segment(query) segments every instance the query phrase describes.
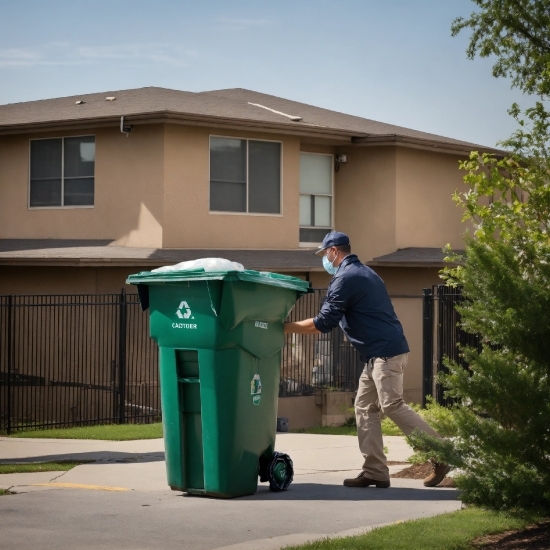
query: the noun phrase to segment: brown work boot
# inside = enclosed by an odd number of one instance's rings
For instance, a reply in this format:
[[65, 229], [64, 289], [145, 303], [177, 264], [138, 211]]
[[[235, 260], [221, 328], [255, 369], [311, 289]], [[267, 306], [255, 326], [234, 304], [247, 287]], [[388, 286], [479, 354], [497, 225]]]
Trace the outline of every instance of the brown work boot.
[[367, 487], [374, 484], [377, 488], [386, 488], [390, 487], [390, 480], [383, 481], [371, 479], [366, 476], [364, 470], [355, 478], [345, 479], [343, 484], [347, 487]]
[[451, 469], [450, 465], [444, 463], [440, 463], [432, 461], [432, 473], [424, 479], [423, 484], [427, 487], [433, 487], [437, 485], [442, 482], [446, 475]]

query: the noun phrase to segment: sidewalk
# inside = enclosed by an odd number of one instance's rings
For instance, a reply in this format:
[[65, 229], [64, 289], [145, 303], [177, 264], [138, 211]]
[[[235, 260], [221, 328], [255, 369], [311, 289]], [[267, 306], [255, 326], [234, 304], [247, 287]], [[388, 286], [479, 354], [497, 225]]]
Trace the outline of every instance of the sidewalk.
[[[2, 534], [10, 538], [10, 549], [47, 548], [128, 548], [259, 549], [275, 549], [317, 538], [362, 532], [371, 526], [438, 514], [460, 508], [456, 490], [443, 488], [425, 489], [420, 480], [392, 479], [392, 488], [386, 490], [371, 488], [350, 489], [342, 486], [343, 478], [355, 476], [360, 470], [361, 459], [355, 437], [305, 434], [277, 434], [277, 450], [290, 454], [295, 466], [294, 482], [286, 493], [273, 493], [262, 483], [255, 495], [227, 500], [190, 497], [172, 491], [166, 486], [163, 440], [112, 441], [0, 438], [0, 462], [30, 462], [64, 460], [93, 460], [97, 462], [78, 466], [67, 472], [50, 472], [0, 475], [0, 486], [19, 494], [0, 497], [0, 513], [3, 517]], [[404, 461], [412, 452], [402, 437], [384, 437], [390, 461]], [[390, 471], [397, 471], [404, 466], [391, 466]]]

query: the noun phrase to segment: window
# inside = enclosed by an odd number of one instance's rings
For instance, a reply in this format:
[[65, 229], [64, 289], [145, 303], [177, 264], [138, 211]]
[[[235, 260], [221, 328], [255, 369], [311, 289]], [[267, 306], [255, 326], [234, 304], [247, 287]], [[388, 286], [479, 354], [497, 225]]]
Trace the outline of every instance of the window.
[[95, 136], [31, 140], [30, 145], [30, 182], [29, 207], [56, 207], [93, 206], [94, 202], [95, 141]]
[[300, 243], [320, 243], [328, 232], [332, 230], [333, 163], [332, 155], [300, 153]]
[[281, 143], [275, 142], [215, 137], [210, 138], [210, 211], [273, 214], [280, 214], [281, 176]]

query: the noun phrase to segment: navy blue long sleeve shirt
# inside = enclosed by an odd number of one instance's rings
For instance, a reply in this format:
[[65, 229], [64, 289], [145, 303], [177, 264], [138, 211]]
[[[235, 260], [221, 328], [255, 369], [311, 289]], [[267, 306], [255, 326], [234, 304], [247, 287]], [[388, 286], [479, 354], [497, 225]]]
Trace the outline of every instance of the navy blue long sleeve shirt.
[[328, 333], [339, 324], [351, 343], [361, 353], [361, 359], [366, 362], [375, 357], [390, 357], [408, 352], [409, 348], [400, 322], [397, 317], [383, 281], [373, 270], [361, 263], [356, 255], [350, 254], [344, 258], [330, 283], [325, 301], [319, 313], [313, 320], [315, 327], [322, 333]]

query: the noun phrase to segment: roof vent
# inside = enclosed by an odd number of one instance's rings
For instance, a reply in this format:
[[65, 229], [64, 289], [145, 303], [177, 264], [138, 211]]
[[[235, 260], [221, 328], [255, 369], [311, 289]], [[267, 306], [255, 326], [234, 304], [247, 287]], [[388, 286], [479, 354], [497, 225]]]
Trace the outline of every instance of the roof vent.
[[106, 96], [106, 101], [111, 101], [111, 102], [116, 100], [116, 97], [114, 96], [108, 96], [107, 98]]
[[75, 103], [77, 104], [75, 105], [80, 105], [85, 104], [85, 101], [81, 100], [77, 100]]
[[290, 115], [273, 109], [263, 105], [250, 102], [248, 102], [248, 104], [254, 106], [262, 108], [277, 114], [281, 115], [290, 119], [291, 121], [298, 122], [302, 121], [303, 117], [299, 116]]

